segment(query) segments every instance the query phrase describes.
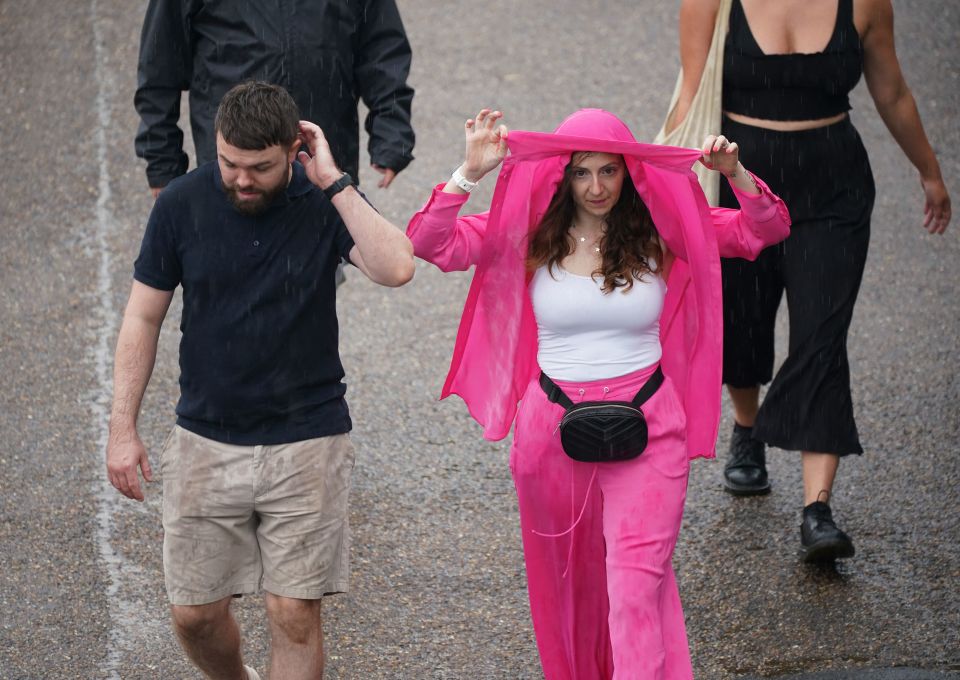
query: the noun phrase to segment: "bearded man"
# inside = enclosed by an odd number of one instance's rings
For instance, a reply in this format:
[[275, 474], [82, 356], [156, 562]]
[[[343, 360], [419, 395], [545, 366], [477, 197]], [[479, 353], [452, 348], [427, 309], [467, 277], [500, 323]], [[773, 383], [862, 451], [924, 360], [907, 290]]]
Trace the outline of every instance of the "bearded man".
[[177, 285], [183, 288], [180, 390], [176, 424], [159, 454], [163, 477], [164, 573], [176, 634], [189, 657], [209, 679], [257, 678], [256, 671], [242, 663], [240, 633], [229, 607], [232, 597], [264, 590], [272, 643], [270, 676], [291, 680], [320, 678], [324, 669], [320, 604], [324, 595], [346, 591], [349, 582], [347, 500], [354, 458], [338, 343], [335, 276], [338, 263], [346, 260], [379, 285], [400, 286], [414, 275], [412, 247], [404, 233], [378, 214], [336, 165], [321, 128], [300, 119], [295, 101], [281, 86], [250, 81], [231, 89], [221, 101], [215, 120], [217, 158], [172, 181], [157, 199], [134, 268], [134, 281], [117, 342], [113, 404], [106, 457], [109, 480], [124, 496], [143, 501], [138, 467], [147, 481], [153, 479], [147, 452], [137, 433], [137, 414], [153, 368], [160, 328]]

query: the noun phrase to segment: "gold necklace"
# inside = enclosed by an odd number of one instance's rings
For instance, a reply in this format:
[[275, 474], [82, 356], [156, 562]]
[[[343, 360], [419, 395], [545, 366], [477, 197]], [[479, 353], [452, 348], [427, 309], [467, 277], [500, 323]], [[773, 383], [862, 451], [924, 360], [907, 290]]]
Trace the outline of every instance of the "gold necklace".
[[[577, 225], [574, 223], [571, 224], [570, 232], [571, 230], [575, 239], [575, 248], [578, 243], [586, 243], [587, 239], [585, 236], [579, 235], [576, 232]], [[599, 243], [603, 235], [601, 231], [601, 236], [593, 241], [592, 245], [595, 253], [599, 254], [601, 251]]]

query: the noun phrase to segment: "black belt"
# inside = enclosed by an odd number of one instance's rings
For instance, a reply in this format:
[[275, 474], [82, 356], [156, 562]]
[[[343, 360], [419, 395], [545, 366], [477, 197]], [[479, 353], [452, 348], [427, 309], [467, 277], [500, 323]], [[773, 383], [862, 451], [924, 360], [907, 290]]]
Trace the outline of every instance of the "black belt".
[[[631, 402], [634, 407], [638, 408], [650, 398], [657, 391], [664, 381], [664, 375], [659, 365], [656, 370], [647, 380], [637, 393]], [[550, 402], [555, 403], [567, 409], [573, 408], [574, 404], [566, 394], [542, 371], [539, 378], [539, 383]]]

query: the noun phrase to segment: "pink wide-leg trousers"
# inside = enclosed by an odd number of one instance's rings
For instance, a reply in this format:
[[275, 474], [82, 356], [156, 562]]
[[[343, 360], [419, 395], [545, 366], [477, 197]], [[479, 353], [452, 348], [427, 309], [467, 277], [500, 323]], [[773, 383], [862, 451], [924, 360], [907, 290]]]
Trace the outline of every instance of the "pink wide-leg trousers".
[[[564, 409], [549, 402], [535, 379], [527, 388], [518, 412], [510, 464], [518, 496], [532, 620], [546, 680], [691, 680], [692, 673], [683, 614], [671, 561], [681, 522], [689, 468], [685, 442], [685, 416], [669, 377], [642, 409], [648, 422], [649, 444], [640, 457], [624, 462], [596, 464], [575, 462], [562, 451], [557, 428]], [[616, 379], [586, 383], [555, 382], [574, 400], [630, 400], [656, 367], [651, 367]]]

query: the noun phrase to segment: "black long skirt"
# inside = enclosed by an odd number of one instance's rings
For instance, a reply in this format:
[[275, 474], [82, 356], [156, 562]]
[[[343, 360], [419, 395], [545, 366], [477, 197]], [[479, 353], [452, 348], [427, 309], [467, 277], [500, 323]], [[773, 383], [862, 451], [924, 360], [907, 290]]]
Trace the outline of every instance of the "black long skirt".
[[[765, 249], [754, 263], [740, 259], [722, 260], [724, 311], [723, 383], [735, 387], [753, 387], [770, 382], [774, 365], [774, 325], [778, 307], [785, 291], [789, 315], [789, 352], [765, 395], [753, 431], [753, 437], [779, 448], [848, 455], [862, 453], [853, 413], [846, 340], [867, 256], [875, 189], [866, 149], [849, 119], [821, 128], [798, 132], [778, 132], [737, 123], [725, 118], [722, 133], [740, 146], [740, 160], [786, 202], [792, 218], [791, 235], [783, 242]], [[737, 208], [737, 201], [725, 182], [721, 182], [720, 205]]]

